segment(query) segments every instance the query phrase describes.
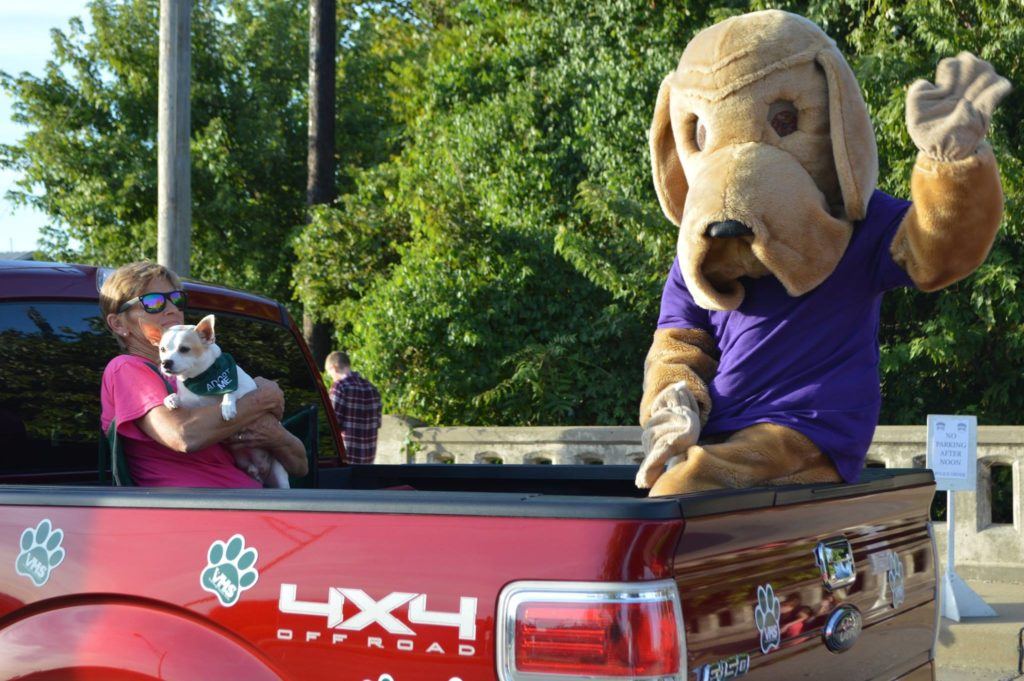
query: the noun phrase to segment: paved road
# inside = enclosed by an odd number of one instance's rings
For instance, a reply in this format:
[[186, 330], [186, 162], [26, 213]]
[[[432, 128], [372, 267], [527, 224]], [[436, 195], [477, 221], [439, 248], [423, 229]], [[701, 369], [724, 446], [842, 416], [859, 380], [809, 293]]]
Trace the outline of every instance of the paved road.
[[958, 623], [945, 619], [941, 620], [936, 656], [937, 664], [936, 681], [1008, 681], [1012, 679], [1024, 679], [1018, 672], [1019, 657], [1018, 644], [1019, 633], [1024, 625], [1024, 584], [970, 581], [968, 585], [999, 614], [993, 618], [967, 618]]
[[937, 670], [936, 681], [1008, 681], [1024, 678], [1015, 674], [1008, 676], [1004, 676], [993, 670], [978, 670], [970, 671], [961, 669], [950, 668]]

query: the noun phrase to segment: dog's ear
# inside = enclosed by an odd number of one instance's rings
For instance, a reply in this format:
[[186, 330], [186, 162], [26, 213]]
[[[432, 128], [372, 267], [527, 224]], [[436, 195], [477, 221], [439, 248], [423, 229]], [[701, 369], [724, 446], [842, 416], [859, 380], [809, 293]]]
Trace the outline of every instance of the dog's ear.
[[161, 326], [154, 324], [143, 319], [139, 319], [140, 327], [148, 341], [153, 345], [159, 347], [164, 330]]
[[828, 46], [817, 53], [816, 60], [823, 70], [827, 79], [830, 133], [834, 159], [847, 219], [854, 221], [865, 218], [868, 203], [875, 188], [878, 174], [878, 159], [876, 142], [868, 111], [852, 69], [834, 46]]
[[662, 82], [657, 99], [649, 139], [654, 186], [665, 216], [676, 226], [680, 225], [688, 189], [688, 185], [676, 147], [670, 114], [670, 97], [674, 73], [670, 73]]
[[215, 319], [214, 315], [207, 315], [196, 325], [196, 331], [204, 343], [211, 344], [215, 342], [215, 334], [214, 329], [215, 323]]

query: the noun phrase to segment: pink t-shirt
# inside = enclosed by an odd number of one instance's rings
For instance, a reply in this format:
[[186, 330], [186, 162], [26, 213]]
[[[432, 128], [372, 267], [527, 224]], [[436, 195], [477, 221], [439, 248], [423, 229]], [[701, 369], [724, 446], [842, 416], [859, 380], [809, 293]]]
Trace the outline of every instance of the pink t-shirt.
[[262, 486], [234, 465], [234, 457], [220, 444], [215, 444], [193, 453], [176, 452], [155, 441], [143, 432], [135, 422], [155, 407], [162, 405], [168, 391], [164, 382], [147, 364], [146, 359], [133, 355], [123, 354], [112, 359], [104, 370], [101, 389], [101, 425], [105, 434], [112, 421], [117, 421], [130, 473], [137, 486], [149, 486], [236, 488], [258, 488]]

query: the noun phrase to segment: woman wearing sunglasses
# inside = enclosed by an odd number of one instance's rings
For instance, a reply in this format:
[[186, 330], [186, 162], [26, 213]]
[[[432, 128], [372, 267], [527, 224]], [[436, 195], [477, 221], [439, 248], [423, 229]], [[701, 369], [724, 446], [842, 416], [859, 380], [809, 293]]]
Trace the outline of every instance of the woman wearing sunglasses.
[[305, 475], [308, 467], [303, 443], [279, 424], [284, 408], [283, 393], [273, 381], [255, 377], [258, 389], [239, 399], [236, 419], [223, 421], [218, 405], [192, 409], [169, 409], [162, 405], [170, 387], [158, 370], [158, 349], [148, 341], [139, 323], [142, 318], [165, 328], [183, 323], [187, 296], [177, 275], [161, 265], [144, 261], [121, 266], [106, 279], [100, 293], [100, 308], [123, 353], [110, 361], [103, 374], [101, 392], [101, 425], [106, 433], [113, 422], [123, 444], [129, 470], [136, 485], [151, 486], [243, 488], [262, 486], [236, 467], [224, 443], [267, 449], [293, 477]]

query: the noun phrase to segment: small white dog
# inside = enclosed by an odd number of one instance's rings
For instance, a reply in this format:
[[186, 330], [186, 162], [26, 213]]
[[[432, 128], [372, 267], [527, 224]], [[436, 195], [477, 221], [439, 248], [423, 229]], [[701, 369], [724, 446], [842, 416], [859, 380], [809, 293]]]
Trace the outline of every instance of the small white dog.
[[[163, 403], [169, 410], [180, 407], [193, 408], [220, 402], [222, 418], [228, 422], [237, 415], [237, 400], [257, 387], [253, 379], [235, 363], [231, 355], [223, 353], [215, 341], [214, 327], [215, 317], [207, 314], [197, 325], [175, 325], [164, 330], [152, 324], [144, 324], [145, 335], [158, 347], [162, 371], [177, 380], [177, 393], [168, 394]], [[261, 449], [250, 449], [233, 452], [237, 466], [255, 479], [270, 487], [289, 488], [288, 475], [282, 465], [267, 452]]]

